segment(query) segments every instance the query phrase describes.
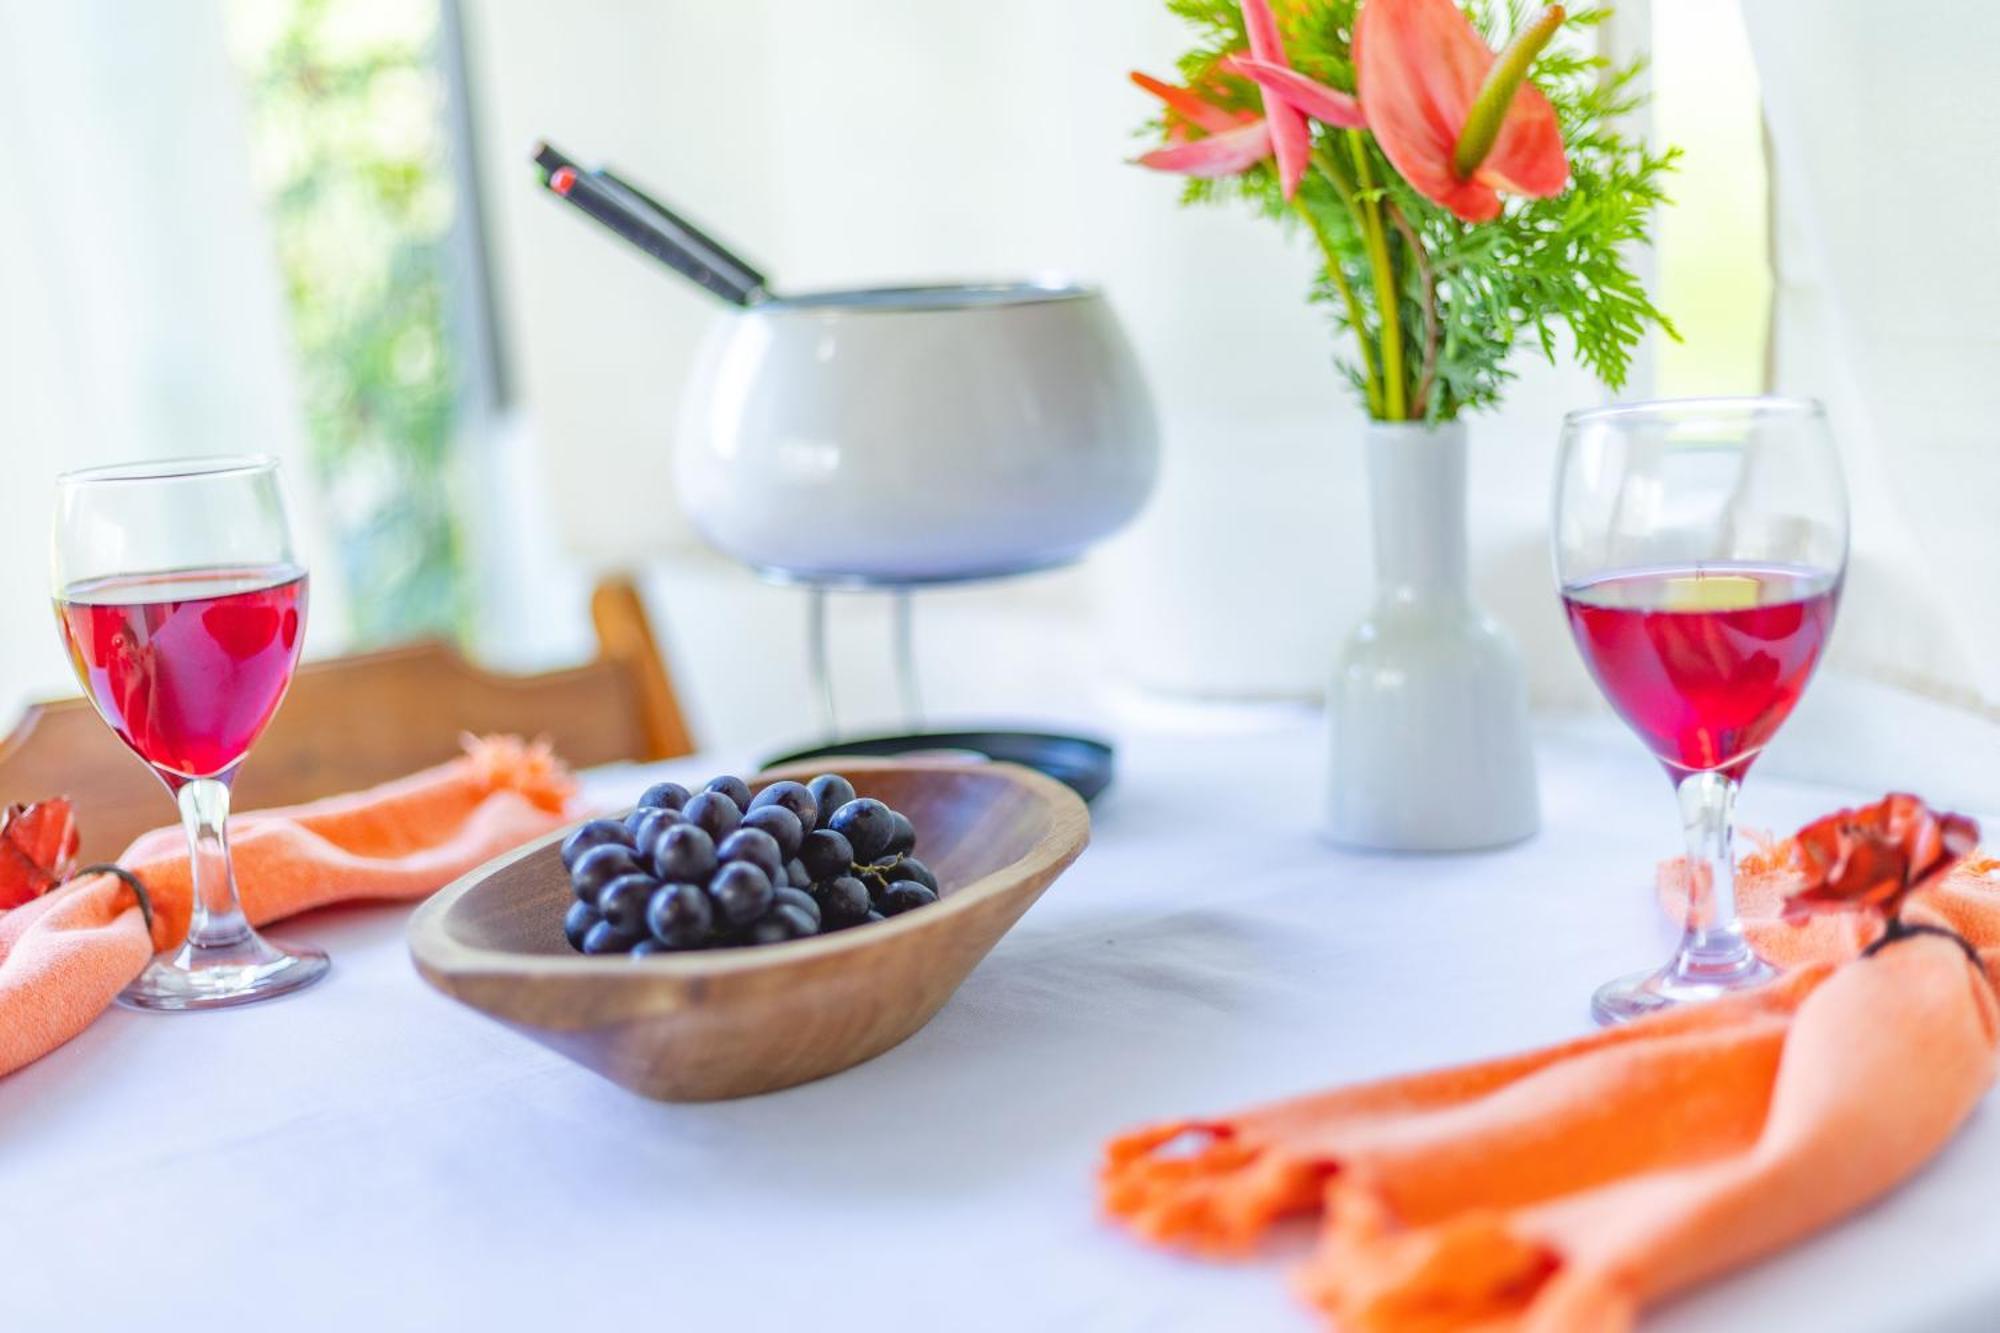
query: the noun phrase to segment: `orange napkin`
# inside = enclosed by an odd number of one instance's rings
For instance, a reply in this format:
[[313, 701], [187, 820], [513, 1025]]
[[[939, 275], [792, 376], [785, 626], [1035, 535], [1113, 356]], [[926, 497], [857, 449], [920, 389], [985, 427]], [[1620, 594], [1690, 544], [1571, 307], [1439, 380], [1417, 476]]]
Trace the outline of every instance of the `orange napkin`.
[[[1738, 909], [1748, 941], [1759, 955], [1782, 969], [1808, 960], [1853, 958], [1882, 933], [1883, 923], [1875, 913], [1856, 912], [1816, 915], [1796, 925], [1783, 919], [1785, 899], [1798, 888], [1799, 878], [1791, 863], [1791, 841], [1766, 841], [1740, 861], [1737, 882]], [[2000, 861], [1976, 852], [1949, 871], [1940, 883], [1912, 897], [1902, 916], [1907, 923], [1943, 926], [1982, 947], [2000, 945]], [[1676, 858], [1661, 864], [1657, 881], [1662, 904], [1676, 921], [1686, 916], [1685, 862]]]
[[[257, 925], [343, 900], [422, 898], [478, 864], [565, 823], [574, 783], [546, 746], [508, 737], [468, 740], [466, 756], [367, 791], [284, 809], [247, 813], [231, 820], [230, 837], [236, 876], [246, 915]], [[0, 916], [0, 1076], [31, 1062], [70, 1039], [96, 1018], [155, 952], [177, 945], [187, 930], [191, 901], [189, 867], [182, 832], [174, 827], [142, 835], [119, 860], [148, 886], [157, 914], [150, 938], [133, 895], [118, 879], [103, 875], [84, 877]]]
[[[1195, 1251], [1240, 1253], [1283, 1216], [1322, 1216], [1318, 1245], [1298, 1276], [1299, 1291], [1344, 1331], [1628, 1329], [1644, 1304], [1785, 1245], [1891, 1189], [1946, 1143], [1994, 1079], [2000, 1019], [1991, 980], [2000, 976], [2000, 947], [1977, 969], [1953, 940], [1919, 934], [1859, 960], [1845, 939], [1819, 962], [1796, 950], [1797, 969], [1761, 991], [1679, 1011], [1511, 1058], [1351, 1087], [1218, 1119], [1174, 1122], [1127, 1135], [1110, 1144], [1100, 1180], [1106, 1211], [1149, 1239]], [[1977, 943], [2000, 946], [2000, 883], [1975, 887], [1965, 870], [1905, 916], [1945, 915]], [[1948, 905], [1952, 887], [1979, 906]]]

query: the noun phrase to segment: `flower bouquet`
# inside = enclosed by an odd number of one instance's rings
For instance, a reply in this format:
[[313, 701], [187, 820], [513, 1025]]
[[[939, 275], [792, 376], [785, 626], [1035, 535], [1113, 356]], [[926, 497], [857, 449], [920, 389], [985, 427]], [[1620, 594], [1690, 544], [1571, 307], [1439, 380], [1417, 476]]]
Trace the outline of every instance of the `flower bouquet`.
[[1274, 0], [1168, 0], [1201, 34], [1180, 65], [1183, 87], [1135, 71], [1132, 79], [1162, 102], [1161, 145], [1136, 159], [1146, 167], [1187, 175], [1186, 202], [1244, 199], [1266, 215], [1301, 223], [1322, 260], [1312, 299], [1330, 303], [1337, 326], [1353, 336], [1354, 357], [1342, 366], [1376, 420], [1443, 422], [1497, 402], [1510, 373], [1505, 362], [1523, 337], [1553, 361], [1559, 324], [1570, 332], [1576, 358], [1613, 390], [1624, 385], [1635, 346], [1650, 327], [1671, 328], [1630, 263], [1629, 251], [1650, 240], [1649, 222], [1677, 152], [1651, 149], [1624, 129], [1624, 119], [1641, 105], [1638, 62], [1620, 66], [1555, 39], [1563, 30], [1594, 27], [1610, 15], [1603, 8], [1570, 14], [1556, 4], [1529, 18], [1520, 3], [1479, 0], [1466, 12], [1446, 0]]
[[1312, 293], [1351, 341], [1338, 363], [1366, 407], [1378, 594], [1375, 612], [1350, 637], [1328, 697], [1334, 744], [1329, 830], [1341, 842], [1401, 850], [1455, 850], [1508, 843], [1532, 833], [1538, 821], [1523, 677], [1512, 641], [1472, 604], [1466, 565], [1464, 412], [1496, 404], [1512, 375], [1508, 359], [1523, 342], [1553, 361], [1566, 328], [1576, 359], [1611, 389], [1624, 384], [1636, 346], [1650, 328], [1670, 328], [1631, 263], [1630, 250], [1644, 243], [1675, 152], [1649, 148], [1624, 125], [1641, 101], [1637, 63], [1617, 67], [1576, 40], [1608, 11], [1528, 10], [1516, 0], [1309, 0], [1167, 0], [1199, 35], [1173, 83], [1136, 71], [1131, 77], [1163, 107], [1140, 165], [1186, 176], [1185, 201], [1241, 200], [1310, 236], [1319, 260]]

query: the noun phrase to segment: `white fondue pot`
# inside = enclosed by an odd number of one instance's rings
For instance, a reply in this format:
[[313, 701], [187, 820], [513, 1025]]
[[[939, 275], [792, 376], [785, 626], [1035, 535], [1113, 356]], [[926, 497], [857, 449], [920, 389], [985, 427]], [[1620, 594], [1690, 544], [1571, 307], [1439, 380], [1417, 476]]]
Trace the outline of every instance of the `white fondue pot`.
[[817, 583], [912, 584], [994, 576], [1065, 563], [1136, 516], [1152, 489], [1158, 466], [1156, 427], [1149, 395], [1125, 337], [1102, 294], [1084, 285], [1013, 283], [880, 289], [770, 298], [722, 314], [698, 355], [683, 405], [674, 473], [682, 502], [702, 535], [724, 552], [766, 572]]

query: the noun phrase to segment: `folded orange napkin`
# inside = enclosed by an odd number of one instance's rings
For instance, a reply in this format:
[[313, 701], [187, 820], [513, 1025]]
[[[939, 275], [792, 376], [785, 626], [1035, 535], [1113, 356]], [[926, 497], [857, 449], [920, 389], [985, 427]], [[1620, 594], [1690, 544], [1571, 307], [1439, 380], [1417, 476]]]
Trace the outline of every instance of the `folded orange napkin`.
[[[1241, 1252], [1284, 1216], [1322, 1216], [1319, 1243], [1297, 1277], [1300, 1292], [1342, 1330], [1615, 1330], [1629, 1327], [1644, 1304], [1785, 1245], [1891, 1189], [1946, 1143], [1994, 1079], [2000, 1035], [2000, 947], [1975, 967], [1956, 940], [1916, 934], [1864, 958], [1821, 917], [1793, 937], [1795, 970], [1758, 992], [1676, 1011], [1520, 1056], [1336, 1090], [1219, 1119], [1169, 1122], [1111, 1143], [1100, 1179], [1106, 1211], [1149, 1239], [1201, 1252]], [[1981, 880], [1976, 862], [1911, 904], [1906, 921], [1946, 919], [1976, 944], [2000, 946], [2000, 884]], [[1787, 894], [1776, 851], [1763, 873], [1772, 905]]]
[[[246, 813], [230, 821], [231, 850], [244, 911], [255, 926], [342, 900], [422, 898], [478, 864], [565, 823], [575, 784], [547, 747], [508, 736], [468, 741], [466, 756], [367, 791], [284, 809]], [[191, 904], [189, 866], [182, 832], [170, 827], [141, 836], [119, 860], [147, 886], [156, 911], [150, 937], [131, 891], [110, 875], [85, 876], [0, 916], [0, 1076], [32, 1062], [73, 1037], [98, 1016], [155, 952], [177, 945], [186, 932]]]

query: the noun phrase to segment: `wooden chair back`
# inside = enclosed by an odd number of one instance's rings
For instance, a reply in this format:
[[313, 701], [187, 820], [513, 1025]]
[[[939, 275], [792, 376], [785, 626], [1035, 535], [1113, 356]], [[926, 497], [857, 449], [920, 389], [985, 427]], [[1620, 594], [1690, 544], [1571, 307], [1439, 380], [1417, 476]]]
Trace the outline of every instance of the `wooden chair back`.
[[[591, 598], [599, 655], [583, 666], [536, 675], [500, 675], [472, 665], [450, 644], [434, 641], [304, 664], [235, 785], [233, 807], [240, 810], [291, 804], [374, 785], [450, 758], [459, 752], [462, 733], [511, 733], [547, 738], [573, 767], [679, 757], [694, 747], [638, 591], [626, 578], [601, 582]], [[175, 819], [161, 784], [103, 723], [86, 700], [78, 698], [34, 705], [0, 747], [0, 805], [64, 795], [75, 801], [85, 863], [112, 859], [140, 833]]]

